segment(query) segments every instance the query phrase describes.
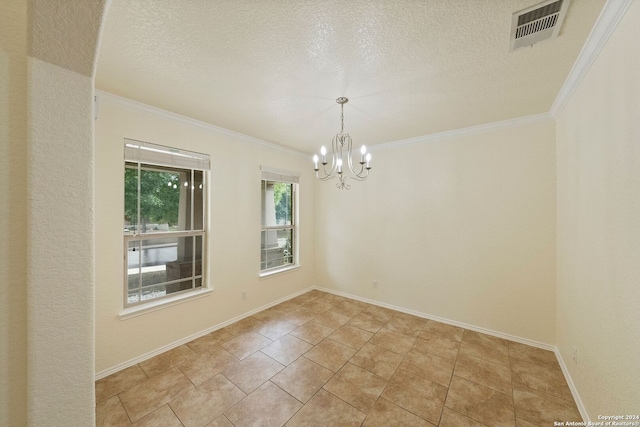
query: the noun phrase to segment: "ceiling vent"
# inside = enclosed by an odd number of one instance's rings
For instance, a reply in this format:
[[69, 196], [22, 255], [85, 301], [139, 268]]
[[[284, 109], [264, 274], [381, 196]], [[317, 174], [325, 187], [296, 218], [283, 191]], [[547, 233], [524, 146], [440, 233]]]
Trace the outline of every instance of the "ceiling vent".
[[535, 44], [541, 41], [556, 38], [559, 32], [567, 10], [570, 0], [548, 0], [541, 3], [517, 12], [512, 15], [512, 22], [510, 38], [510, 51]]

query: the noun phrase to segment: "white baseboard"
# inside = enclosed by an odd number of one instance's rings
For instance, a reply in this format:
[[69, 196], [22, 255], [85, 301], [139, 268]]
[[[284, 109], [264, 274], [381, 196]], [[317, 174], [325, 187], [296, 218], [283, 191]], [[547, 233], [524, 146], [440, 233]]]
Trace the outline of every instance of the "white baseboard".
[[569, 371], [557, 346], [554, 351], [565, 378], [570, 389], [578, 409], [584, 422], [590, 423], [591, 421], [580, 397], [577, 389], [573, 381]]
[[185, 344], [193, 340], [208, 334], [252, 315], [266, 309], [296, 297], [316, 288], [314, 287], [307, 288], [250, 311], [237, 316], [226, 321], [213, 326], [204, 330], [181, 339], [139, 356], [102, 371], [95, 374], [95, 381], [147, 360], [160, 354]]
[[367, 303], [427, 319], [474, 331], [531, 346], [555, 352], [556, 347], [552, 345], [492, 330], [436, 316], [377, 301], [330, 289], [321, 287], [315, 287], [314, 289]]

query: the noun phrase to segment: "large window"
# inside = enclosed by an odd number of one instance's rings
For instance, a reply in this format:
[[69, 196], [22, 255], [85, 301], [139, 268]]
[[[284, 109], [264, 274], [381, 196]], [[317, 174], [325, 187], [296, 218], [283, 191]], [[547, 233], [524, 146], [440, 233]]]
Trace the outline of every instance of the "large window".
[[124, 306], [132, 306], [179, 293], [184, 293], [201, 289], [206, 286], [204, 265], [206, 241], [206, 208], [207, 172], [210, 168], [208, 155], [185, 151], [133, 140], [125, 140], [124, 205], [125, 297]]
[[261, 273], [266, 274], [283, 270], [297, 265], [298, 239], [297, 216], [297, 201], [298, 176], [288, 172], [279, 171], [263, 167], [261, 184], [262, 204], [261, 251]]

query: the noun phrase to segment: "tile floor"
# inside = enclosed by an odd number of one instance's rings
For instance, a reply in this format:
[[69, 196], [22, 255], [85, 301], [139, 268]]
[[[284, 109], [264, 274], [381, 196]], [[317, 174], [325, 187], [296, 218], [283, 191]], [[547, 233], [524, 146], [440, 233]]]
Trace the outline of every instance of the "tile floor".
[[249, 317], [96, 382], [96, 414], [97, 426], [289, 426], [488, 426], [551, 427], [554, 420], [582, 421], [554, 353], [323, 292], [314, 290]]

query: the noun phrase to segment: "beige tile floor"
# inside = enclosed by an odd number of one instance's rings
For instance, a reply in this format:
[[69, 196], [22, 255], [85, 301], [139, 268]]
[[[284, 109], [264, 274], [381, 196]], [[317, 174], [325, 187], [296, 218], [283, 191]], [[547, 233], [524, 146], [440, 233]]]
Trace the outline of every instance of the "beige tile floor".
[[490, 426], [545, 427], [553, 425], [553, 421], [582, 421], [555, 355], [551, 352], [315, 290], [249, 317], [96, 382], [96, 414], [97, 426], [308, 426]]

